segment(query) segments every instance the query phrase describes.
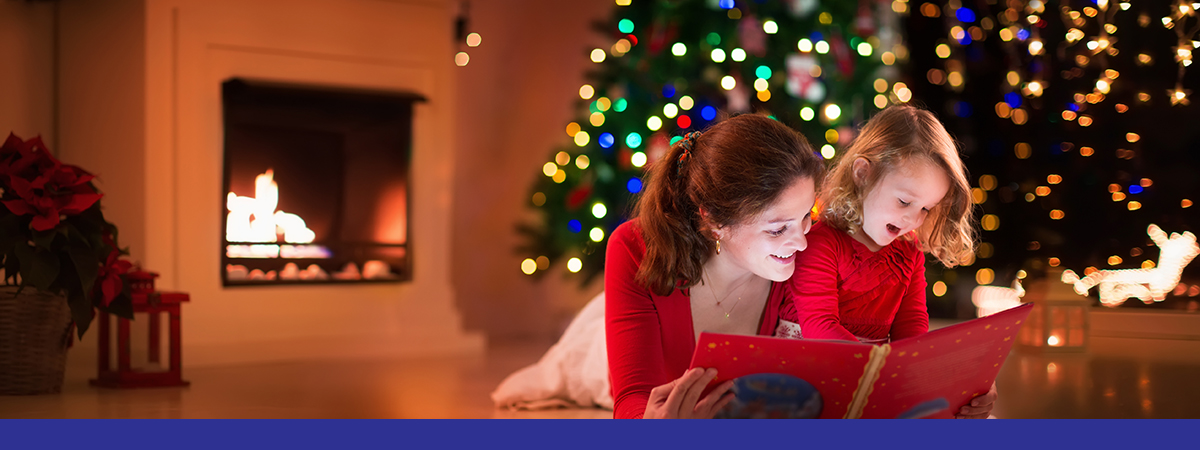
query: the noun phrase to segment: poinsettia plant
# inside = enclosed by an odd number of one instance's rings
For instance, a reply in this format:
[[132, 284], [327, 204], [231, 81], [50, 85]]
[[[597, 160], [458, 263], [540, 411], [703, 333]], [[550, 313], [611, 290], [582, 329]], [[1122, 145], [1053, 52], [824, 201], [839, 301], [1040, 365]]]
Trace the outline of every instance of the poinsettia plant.
[[81, 338], [93, 319], [95, 308], [123, 317], [132, 318], [130, 295], [122, 276], [132, 268], [130, 263], [119, 258], [125, 253], [117, 244], [117, 228], [105, 220], [100, 205], [101, 194], [92, 183], [93, 175], [76, 166], [64, 164], [54, 157], [39, 137], [24, 141], [11, 133], [0, 149], [0, 261], [4, 270], [4, 285], [17, 286], [21, 289], [33, 288], [66, 296], [73, 322]]

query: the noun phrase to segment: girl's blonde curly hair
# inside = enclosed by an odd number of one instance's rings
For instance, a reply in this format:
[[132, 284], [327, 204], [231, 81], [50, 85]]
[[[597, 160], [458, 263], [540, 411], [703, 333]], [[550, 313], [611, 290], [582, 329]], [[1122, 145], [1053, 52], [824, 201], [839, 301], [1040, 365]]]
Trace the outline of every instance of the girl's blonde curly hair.
[[[948, 268], [973, 260], [977, 239], [968, 177], [954, 141], [939, 121], [928, 111], [907, 105], [894, 105], [883, 110], [870, 119], [827, 175], [819, 201], [821, 206], [820, 220], [849, 233], [857, 232], [861, 228], [863, 217], [863, 199], [886, 174], [900, 166], [918, 160], [924, 160], [944, 170], [950, 182], [950, 188], [945, 198], [930, 213], [918, 232], [921, 249], [931, 254]], [[860, 158], [867, 160], [872, 168], [867, 178], [856, 181], [852, 168], [854, 161]]]

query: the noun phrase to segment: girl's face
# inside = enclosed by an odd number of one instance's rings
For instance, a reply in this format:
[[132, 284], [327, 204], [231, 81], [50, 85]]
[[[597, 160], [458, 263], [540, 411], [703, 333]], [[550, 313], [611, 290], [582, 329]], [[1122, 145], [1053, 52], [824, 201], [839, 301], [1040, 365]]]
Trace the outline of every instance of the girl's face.
[[793, 275], [796, 254], [807, 247], [806, 234], [811, 226], [811, 213], [815, 200], [814, 180], [810, 178], [802, 178], [795, 181], [780, 194], [776, 200], [759, 215], [747, 222], [715, 230], [721, 241], [721, 253], [718, 258], [728, 258], [729, 262], [760, 277], [779, 282], [785, 281]]
[[[897, 238], [915, 230], [921, 226], [931, 210], [941, 202], [948, 192], [950, 181], [944, 171], [929, 161], [919, 160], [898, 166], [883, 176], [867, 194], [863, 201], [863, 216], [862, 233], [854, 233], [853, 237], [873, 251], [877, 251]], [[865, 179], [866, 171], [872, 169], [865, 159], [857, 159], [854, 168], [856, 177], [863, 175], [858, 179]]]

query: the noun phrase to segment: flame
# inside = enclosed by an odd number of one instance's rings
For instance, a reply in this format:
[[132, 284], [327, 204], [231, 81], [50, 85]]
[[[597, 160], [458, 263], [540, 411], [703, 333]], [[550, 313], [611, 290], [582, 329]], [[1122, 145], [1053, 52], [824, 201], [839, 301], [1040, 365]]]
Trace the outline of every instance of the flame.
[[288, 243], [311, 243], [315, 238], [315, 233], [307, 227], [303, 219], [296, 215], [277, 210], [279, 194], [278, 184], [273, 180], [273, 169], [268, 169], [265, 173], [258, 175], [255, 181], [255, 197], [238, 196], [233, 192], [229, 192], [227, 198], [227, 208], [230, 212], [227, 218], [226, 242], [274, 243], [279, 240], [279, 235], [283, 234], [283, 240]]

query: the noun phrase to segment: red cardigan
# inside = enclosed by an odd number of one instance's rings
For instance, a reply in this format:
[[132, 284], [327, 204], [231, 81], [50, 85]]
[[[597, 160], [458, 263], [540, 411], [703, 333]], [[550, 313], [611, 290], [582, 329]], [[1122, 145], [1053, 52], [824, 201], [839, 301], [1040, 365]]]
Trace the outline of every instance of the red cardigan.
[[[647, 406], [650, 390], [682, 376], [687, 369], [696, 344], [688, 292], [676, 288], [669, 296], [659, 296], [634, 281], [646, 250], [637, 218], [621, 225], [611, 234], [607, 247], [605, 274], [606, 316], [606, 336], [610, 378], [614, 403], [614, 418], [641, 418]], [[767, 303], [760, 321], [759, 335], [773, 335], [780, 311], [787, 299], [783, 283], [772, 283]]]
[[898, 239], [875, 253], [846, 233], [823, 222], [814, 224], [808, 235], [808, 248], [797, 256], [795, 272], [788, 284], [792, 301], [785, 304], [780, 318], [799, 323], [803, 338], [854, 340], [858, 337], [873, 340], [885, 339], [896, 340], [927, 333], [929, 321], [926, 300], [925, 258], [917, 242]]

